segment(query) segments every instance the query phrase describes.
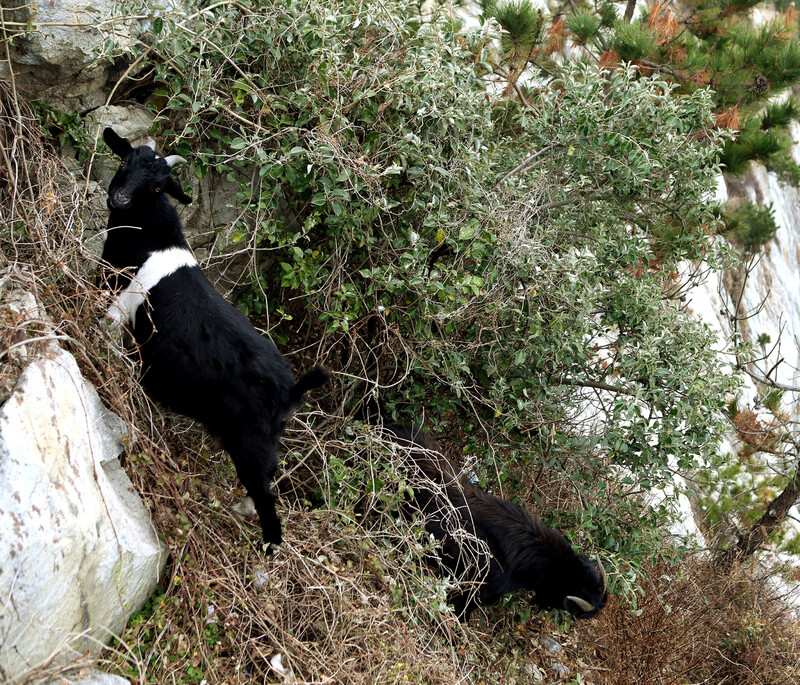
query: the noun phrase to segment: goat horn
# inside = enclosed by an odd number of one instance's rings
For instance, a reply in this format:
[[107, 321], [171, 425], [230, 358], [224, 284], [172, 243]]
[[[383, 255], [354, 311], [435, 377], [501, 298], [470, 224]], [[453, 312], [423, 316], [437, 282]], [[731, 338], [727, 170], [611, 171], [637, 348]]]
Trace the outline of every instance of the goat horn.
[[569, 600], [576, 604], [580, 609], [586, 612], [591, 612], [595, 609], [593, 605], [587, 601], [579, 597], [575, 596], [567, 596], [564, 601]]
[[153, 139], [149, 138], [148, 139], [144, 144], [146, 146], [152, 149], [154, 151], [156, 147], [156, 143]]
[[171, 155], [163, 158], [171, 168], [176, 164], [181, 163], [187, 163], [186, 159], [178, 155]]
[[605, 594], [607, 587], [607, 574], [604, 568], [600, 559], [599, 554], [596, 554], [596, 559], [599, 573], [600, 573], [602, 581], [602, 593]]

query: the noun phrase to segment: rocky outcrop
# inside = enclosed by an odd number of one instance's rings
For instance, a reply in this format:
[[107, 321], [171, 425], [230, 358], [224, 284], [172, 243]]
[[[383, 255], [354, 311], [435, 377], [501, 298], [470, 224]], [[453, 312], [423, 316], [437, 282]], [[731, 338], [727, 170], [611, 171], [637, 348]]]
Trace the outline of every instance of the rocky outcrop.
[[[182, 0], [169, 0], [141, 15], [120, 16], [118, 3], [111, 0], [99, 0], [90, 4], [73, 0], [8, 0], [1, 4], [0, 42], [9, 37], [10, 60], [0, 60], [0, 80], [11, 83], [14, 91], [27, 100], [36, 99], [64, 113], [84, 112], [87, 129], [98, 139], [103, 127], [110, 125], [135, 144], [142, 144], [151, 134], [161, 151], [163, 142], [152, 128], [154, 113], [141, 104], [126, 100], [124, 105], [105, 106], [114, 97], [119, 98], [132, 81], [122, 76], [136, 76], [135, 59], [156, 36], [150, 30], [157, 15], [169, 15], [178, 20], [187, 16]], [[180, 209], [189, 242], [201, 264], [222, 292], [226, 293], [239, 284], [248, 261], [253, 258], [237, 241], [241, 239], [241, 228], [235, 225], [239, 215], [235, 203], [240, 181], [213, 175], [200, 179], [189, 173], [178, 175], [189, 185], [193, 203]], [[91, 169], [91, 180], [106, 188], [115, 167], [95, 156]], [[102, 236], [91, 240], [90, 251], [99, 254]], [[92, 195], [93, 207], [103, 209], [106, 198]], [[66, 146], [64, 158], [77, 157], [76, 151]], [[164, 38], [169, 22], [165, 22], [158, 39]], [[239, 259], [231, 259], [230, 252], [240, 253]]]
[[[731, 314], [737, 312], [743, 319], [738, 322], [738, 334], [765, 358], [759, 365], [762, 374], [769, 370], [773, 379], [787, 386], [797, 386], [800, 363], [800, 227], [800, 193], [798, 189], [781, 182], [777, 174], [769, 171], [761, 164], [752, 162], [747, 172], [740, 177], [727, 177], [721, 181], [718, 198], [735, 204], [749, 200], [761, 208], [772, 207], [777, 228], [775, 235], [760, 251], [756, 260], [743, 262], [737, 269], [713, 274], [690, 293], [689, 311], [718, 333], [721, 349], [733, 333]], [[776, 417], [762, 402], [764, 388], [759, 389], [753, 379], [745, 375], [737, 400], [740, 408], [747, 408], [755, 421], [767, 427]], [[800, 419], [800, 406], [794, 393], [786, 392], [780, 403], [780, 412], [785, 413], [787, 429]], [[796, 505], [790, 509], [786, 527], [789, 537], [800, 535], [800, 508]], [[783, 460], [773, 459], [768, 453], [764, 455], [765, 474], [787, 471], [787, 464]], [[734, 453], [741, 448], [741, 438], [734, 431], [722, 445], [721, 451]], [[780, 593], [796, 606], [799, 601], [797, 590], [787, 589]], [[800, 125], [793, 123], [791, 129], [792, 138], [800, 141]], [[796, 145], [791, 149], [795, 160], [800, 160], [800, 146]], [[773, 582], [780, 582], [779, 576], [773, 575]]]
[[118, 15], [118, 4], [112, 0], [100, 0], [90, 3], [72, 0], [3, 0], [3, 18], [7, 37], [13, 37], [10, 47], [10, 61], [0, 61], [0, 80], [13, 81], [19, 93], [29, 99], [41, 100], [62, 111], [85, 110], [102, 104], [107, 97], [103, 91], [114, 65], [108, 60], [98, 61], [96, 57], [113, 43], [116, 48], [130, 49], [144, 29], [143, 23], [136, 19], [111, 20]]
[[82, 377], [75, 359], [55, 342], [53, 329], [31, 295], [14, 289], [3, 296], [2, 311], [21, 333], [5, 353], [25, 365], [14, 388], [0, 410], [0, 551], [0, 682], [15, 682], [28, 677], [44, 663], [66, 662], [78, 654], [98, 652], [113, 634], [119, 634], [131, 613], [139, 609], [152, 593], [166, 562], [166, 552], [117, 457], [129, 435], [125, 424], [104, 406], [93, 387]]

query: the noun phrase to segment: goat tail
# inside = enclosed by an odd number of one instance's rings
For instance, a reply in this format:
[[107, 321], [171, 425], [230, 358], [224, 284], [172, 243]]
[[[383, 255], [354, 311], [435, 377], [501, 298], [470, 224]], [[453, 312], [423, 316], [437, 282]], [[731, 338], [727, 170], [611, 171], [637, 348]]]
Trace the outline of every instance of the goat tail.
[[325, 366], [317, 365], [305, 373], [301, 377], [295, 384], [290, 391], [290, 396], [293, 401], [298, 404], [302, 403], [306, 392], [324, 385], [331, 378], [331, 372]]

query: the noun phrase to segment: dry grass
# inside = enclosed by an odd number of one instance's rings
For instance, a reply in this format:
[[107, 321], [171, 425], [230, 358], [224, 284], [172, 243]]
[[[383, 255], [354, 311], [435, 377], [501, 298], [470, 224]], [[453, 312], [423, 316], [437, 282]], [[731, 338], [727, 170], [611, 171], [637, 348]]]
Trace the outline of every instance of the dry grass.
[[595, 662], [607, 675], [598, 682], [614, 685], [649, 683], [656, 685], [709, 684], [787, 685], [800, 682], [800, 628], [796, 612], [790, 609], [766, 578], [756, 576], [760, 571], [757, 565], [735, 568], [723, 575], [707, 558], [686, 561], [680, 568], [671, 568], [662, 563], [650, 568], [643, 584], [638, 617], [613, 597], [590, 633], [584, 630]]
[[[187, 664], [210, 682], [272, 682], [277, 674], [269, 662], [280, 653], [283, 665], [304, 682], [416, 682], [449, 683], [462, 681], [455, 652], [464, 635], [450, 614], [440, 614], [436, 643], [424, 644], [413, 625], [435, 613], [431, 605], [439, 597], [429, 575], [422, 573], [418, 563], [405, 564], [417, 544], [413, 535], [396, 528], [393, 536], [371, 516], [362, 525], [355, 514], [310, 507], [290, 496], [298, 469], [280, 480], [282, 513], [285, 523], [285, 543], [277, 557], [264, 557], [260, 549], [259, 530], [256, 519], [241, 520], [230, 508], [242, 494], [224, 455], [210, 457], [204, 449], [191, 449], [187, 436], [172, 447], [176, 453], [189, 451], [187, 463], [178, 464], [141, 457], [134, 463], [158, 526], [170, 548], [172, 561], [165, 589], [143, 619], [134, 621], [116, 647], [115, 666], [123, 662], [143, 682], [155, 673], [158, 682], [194, 682], [186, 673]], [[288, 438], [290, 443], [302, 443], [310, 416], [306, 415]], [[287, 471], [300, 462], [298, 453], [288, 455]], [[413, 605], [408, 605], [407, 594], [424, 592]], [[336, 448], [328, 446], [323, 457]]]

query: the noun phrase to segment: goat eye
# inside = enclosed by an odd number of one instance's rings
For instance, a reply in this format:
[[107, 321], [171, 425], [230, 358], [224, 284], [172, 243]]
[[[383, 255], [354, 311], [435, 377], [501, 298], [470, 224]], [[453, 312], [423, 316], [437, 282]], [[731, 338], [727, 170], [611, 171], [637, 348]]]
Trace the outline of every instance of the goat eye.
[[126, 162], [125, 161], [121, 161], [120, 164], [120, 168], [124, 168], [126, 166]]
[[157, 186], [157, 187], [154, 188], [154, 192], [158, 193], [161, 192], [161, 188]]

